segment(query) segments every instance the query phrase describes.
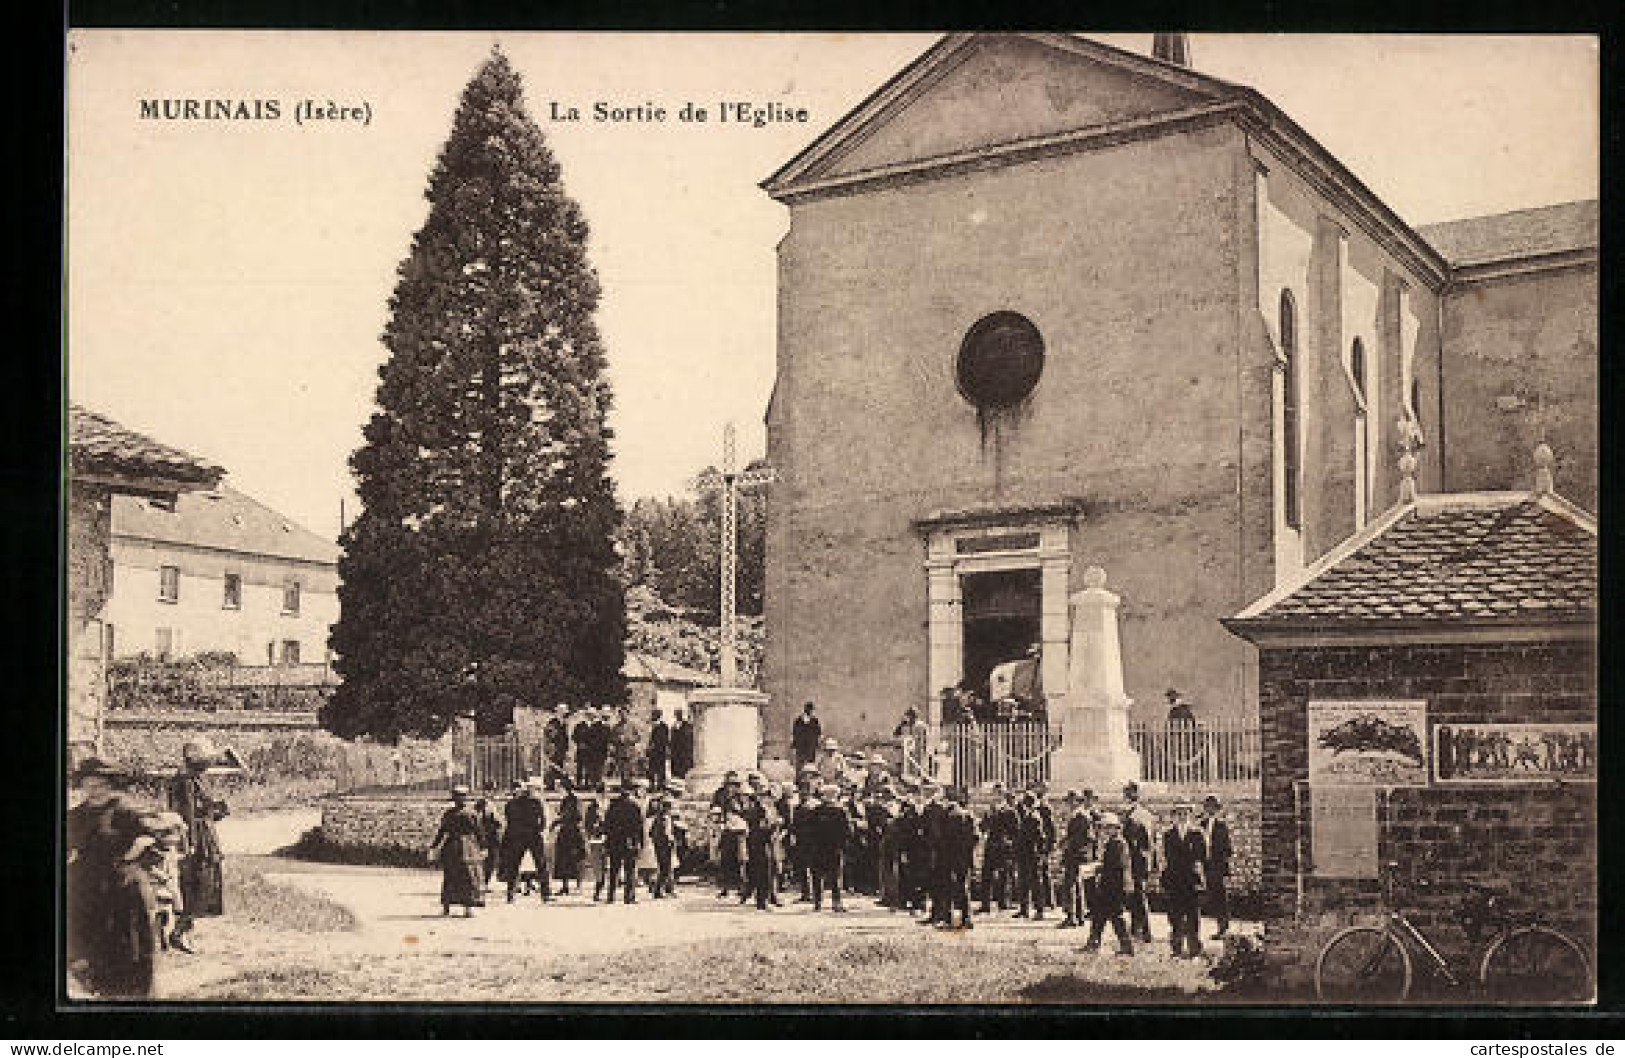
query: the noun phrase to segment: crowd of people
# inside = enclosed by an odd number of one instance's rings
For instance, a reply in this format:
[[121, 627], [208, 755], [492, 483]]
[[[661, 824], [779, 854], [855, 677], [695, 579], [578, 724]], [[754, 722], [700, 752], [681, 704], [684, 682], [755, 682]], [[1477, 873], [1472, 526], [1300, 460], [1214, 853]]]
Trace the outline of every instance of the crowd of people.
[[519, 785], [498, 817], [465, 787], [456, 788], [430, 853], [443, 867], [442, 911], [479, 907], [493, 876], [505, 883], [508, 901], [533, 894], [546, 902], [593, 877], [592, 901], [635, 903], [641, 890], [654, 900], [673, 896], [678, 875], [708, 860], [719, 898], [769, 911], [791, 900], [842, 914], [854, 893], [943, 929], [972, 929], [974, 917], [998, 910], [1038, 921], [1058, 911], [1058, 928], [1087, 928], [1084, 950], [1098, 950], [1109, 927], [1122, 955], [1151, 940], [1148, 886], [1158, 877], [1175, 955], [1193, 958], [1201, 953], [1200, 917], [1204, 898], [1219, 937], [1227, 932], [1231, 837], [1218, 797], [1175, 806], [1165, 827], [1142, 802], [1137, 784], [1126, 784], [1117, 810], [1106, 810], [1092, 790], [1066, 791], [1057, 814], [1041, 784], [1017, 791], [994, 783], [990, 804], [975, 814], [966, 790], [899, 776], [885, 756], [846, 755], [822, 731], [810, 702], [792, 730], [795, 782], [771, 783], [759, 772], [728, 772], [709, 801], [702, 845], [690, 847], [688, 828], [673, 804], [686, 791], [682, 779], [626, 778], [612, 798], [565, 780], [554, 818], [549, 822], [540, 780]]
[[205, 740], [186, 743], [181, 767], [167, 785], [165, 806], [135, 795], [132, 776], [94, 756], [83, 761], [73, 773], [80, 797], [66, 815], [67, 956], [70, 973], [81, 988], [98, 997], [120, 999], [151, 998], [157, 962], [162, 953], [193, 954], [195, 920], [223, 914], [223, 857], [214, 824], [228, 812], [226, 804], [210, 795], [202, 778], [219, 757]]
[[669, 777], [685, 777], [694, 764], [694, 726], [681, 707], [675, 709], [670, 720], [658, 708], [652, 712], [646, 736], [636, 728], [628, 708], [588, 707], [573, 711], [566, 705], [558, 705], [542, 732], [542, 744], [546, 759], [542, 777], [546, 791], [556, 790], [568, 778], [576, 791], [605, 791], [611, 782], [623, 782], [640, 777], [648, 779], [652, 786], [663, 786]]
[[466, 784], [452, 787], [452, 804], [443, 815], [427, 856], [442, 869], [441, 905], [444, 916], [459, 906], [466, 917], [483, 904], [494, 878], [503, 884], [509, 904], [522, 896], [537, 896], [544, 904], [571, 892], [584, 893], [584, 877], [590, 873], [594, 883], [593, 901], [615, 902], [618, 889], [625, 903], [634, 903], [641, 888], [656, 900], [674, 895], [676, 879], [690, 855], [685, 824], [672, 805], [685, 791], [683, 780], [671, 777], [658, 787], [648, 778], [624, 779], [613, 799], [601, 791], [580, 790], [568, 778], [561, 780], [562, 793], [549, 821], [544, 780], [532, 779], [515, 784], [499, 818], [485, 798], [475, 799]]
[[889, 910], [919, 915], [921, 924], [948, 929], [973, 929], [973, 913], [990, 914], [994, 906], [1019, 918], [1043, 919], [1052, 908], [1061, 912], [1058, 928], [1089, 928], [1084, 950], [1098, 950], [1105, 928], [1111, 926], [1120, 954], [1133, 954], [1135, 941], [1151, 942], [1148, 879], [1158, 874], [1176, 956], [1201, 955], [1200, 910], [1204, 895], [1220, 938], [1230, 926], [1227, 888], [1233, 845], [1218, 797], [1206, 797], [1199, 816], [1194, 804], [1176, 804], [1165, 828], [1141, 801], [1137, 784], [1125, 785], [1120, 811], [1105, 811], [1092, 790], [1066, 791], [1059, 820], [1039, 783], [1019, 792], [994, 783], [991, 803], [978, 819], [965, 789], [893, 777], [883, 757], [874, 756], [862, 781], [828, 781], [815, 761], [802, 762], [793, 790], [768, 783], [760, 773], [729, 773], [712, 800], [711, 815], [721, 823], [716, 859], [720, 898], [734, 897], [765, 911], [783, 905], [787, 891], [819, 911], [843, 912], [849, 892], [872, 897]]

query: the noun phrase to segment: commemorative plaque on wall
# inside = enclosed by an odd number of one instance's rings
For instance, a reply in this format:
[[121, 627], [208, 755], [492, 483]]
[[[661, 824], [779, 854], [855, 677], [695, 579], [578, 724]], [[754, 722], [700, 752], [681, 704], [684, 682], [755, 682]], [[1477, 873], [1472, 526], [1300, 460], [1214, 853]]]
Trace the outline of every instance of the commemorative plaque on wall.
[[1491, 783], [1596, 782], [1597, 745], [1595, 724], [1551, 724], [1529, 723], [1485, 724], [1478, 723], [1439, 724], [1434, 727], [1434, 781], [1447, 784]]
[[1307, 708], [1308, 734], [1308, 776], [1311, 787], [1336, 786], [1418, 786], [1428, 784], [1426, 713], [1425, 700], [1371, 700], [1367, 701], [1309, 701]]

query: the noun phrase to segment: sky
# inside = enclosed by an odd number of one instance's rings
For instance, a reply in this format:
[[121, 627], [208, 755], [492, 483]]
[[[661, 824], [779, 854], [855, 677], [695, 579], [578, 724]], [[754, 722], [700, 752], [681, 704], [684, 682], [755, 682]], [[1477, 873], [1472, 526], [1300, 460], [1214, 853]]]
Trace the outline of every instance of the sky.
[[[775, 353], [776, 249], [789, 215], [756, 185], [937, 38], [918, 34], [629, 34], [88, 31], [71, 35], [68, 74], [67, 380], [70, 399], [228, 468], [230, 483], [326, 537], [337, 535], [341, 502], [357, 511], [347, 461], [373, 408], [388, 297], [412, 235], [427, 215], [423, 192], [463, 87], [495, 44], [507, 54], [591, 229], [588, 252], [604, 288], [598, 316], [615, 396], [613, 473], [622, 499], [682, 494], [697, 470], [718, 461], [724, 423], [737, 424], [741, 462], [760, 454]], [[1598, 44], [1587, 37], [1193, 36], [1195, 68], [1257, 89], [1284, 109], [1412, 225], [1598, 196]], [[283, 118], [261, 122], [141, 120], [141, 99], [278, 99]], [[720, 101], [806, 108], [807, 123], [717, 124]], [[296, 101], [366, 108], [370, 121], [293, 122]], [[591, 121], [596, 103], [666, 108], [665, 123]], [[1090, 34], [1118, 47], [1149, 52], [1151, 34]], [[685, 101], [713, 112], [706, 125], [675, 120]], [[583, 111], [582, 122], [552, 121], [554, 105]]]

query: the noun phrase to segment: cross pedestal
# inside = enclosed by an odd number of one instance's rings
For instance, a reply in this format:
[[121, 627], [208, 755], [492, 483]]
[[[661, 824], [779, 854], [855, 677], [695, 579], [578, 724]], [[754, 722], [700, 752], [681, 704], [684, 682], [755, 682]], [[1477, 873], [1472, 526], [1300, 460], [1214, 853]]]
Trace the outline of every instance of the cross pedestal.
[[689, 694], [689, 705], [695, 721], [695, 764], [686, 778], [685, 796], [692, 798], [709, 799], [729, 770], [739, 771], [741, 780], [750, 771], [758, 768], [762, 711], [769, 699], [765, 693], [745, 688], [722, 687], [696, 689]]
[[1090, 567], [1084, 574], [1085, 589], [1070, 595], [1071, 633], [1068, 690], [1061, 700], [1061, 745], [1052, 756], [1051, 785], [1063, 788], [1091, 788], [1101, 794], [1140, 778], [1140, 758], [1129, 741], [1128, 710], [1133, 702], [1124, 694], [1117, 613], [1121, 598], [1105, 589], [1106, 575], [1099, 567]]

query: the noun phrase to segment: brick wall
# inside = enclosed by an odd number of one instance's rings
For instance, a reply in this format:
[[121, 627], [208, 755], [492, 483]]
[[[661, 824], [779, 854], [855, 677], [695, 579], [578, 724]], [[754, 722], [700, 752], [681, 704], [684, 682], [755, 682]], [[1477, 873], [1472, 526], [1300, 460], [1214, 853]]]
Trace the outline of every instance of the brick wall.
[[[1307, 864], [1299, 897], [1299, 849], [1309, 847], [1306, 803], [1299, 818], [1293, 784], [1308, 777], [1306, 703], [1312, 699], [1426, 699], [1429, 731], [1438, 723], [1582, 723], [1596, 721], [1594, 642], [1537, 643], [1262, 648], [1260, 654], [1260, 707], [1263, 742], [1262, 864], [1268, 948], [1291, 978], [1307, 979], [1319, 947], [1337, 928], [1372, 917], [1381, 903], [1379, 881], [1317, 879]], [[1378, 863], [1400, 863], [1402, 877], [1422, 877], [1435, 884], [1401, 896], [1403, 905], [1447, 957], [1462, 957], [1470, 945], [1452, 917], [1469, 881], [1506, 890], [1517, 908], [1534, 911], [1583, 941], [1594, 938], [1596, 925], [1596, 793], [1594, 785], [1489, 784], [1469, 787], [1433, 786], [1378, 791]]]

